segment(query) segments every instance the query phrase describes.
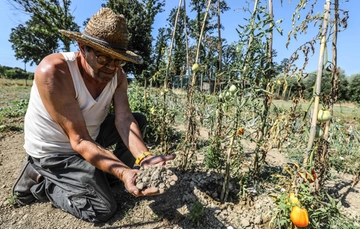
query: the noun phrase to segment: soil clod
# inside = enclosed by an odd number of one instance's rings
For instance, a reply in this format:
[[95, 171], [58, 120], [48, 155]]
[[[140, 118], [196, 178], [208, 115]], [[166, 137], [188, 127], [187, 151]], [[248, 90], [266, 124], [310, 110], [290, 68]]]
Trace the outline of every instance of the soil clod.
[[141, 190], [148, 188], [157, 188], [161, 191], [159, 192], [162, 193], [170, 188], [170, 187], [175, 185], [177, 180], [178, 180], [177, 176], [170, 170], [166, 168], [163, 166], [149, 166], [145, 168], [141, 167], [140, 169], [136, 179], [136, 187]]

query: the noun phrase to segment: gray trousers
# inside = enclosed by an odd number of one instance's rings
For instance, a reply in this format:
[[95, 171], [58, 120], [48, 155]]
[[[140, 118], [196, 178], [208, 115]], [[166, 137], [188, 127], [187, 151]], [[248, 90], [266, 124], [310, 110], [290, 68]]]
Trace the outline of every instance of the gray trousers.
[[[111, 176], [96, 168], [82, 158], [80, 154], [72, 155], [63, 155], [54, 153], [54, 156], [37, 159], [38, 158], [28, 157], [34, 168], [45, 178], [42, 182], [32, 187], [31, 191], [37, 200], [42, 201], [50, 201], [56, 207], [77, 217], [90, 222], [105, 222], [114, 214], [117, 208], [117, 203], [112, 194], [108, 180]], [[107, 147], [116, 144], [114, 154], [121, 160], [130, 167], [134, 166], [135, 159], [124, 144], [119, 135], [114, 124], [115, 119], [114, 115], [109, 115], [101, 125], [100, 132], [96, 140], [102, 147]], [[146, 117], [138, 113], [133, 113], [141, 131], [144, 134], [146, 126]]]

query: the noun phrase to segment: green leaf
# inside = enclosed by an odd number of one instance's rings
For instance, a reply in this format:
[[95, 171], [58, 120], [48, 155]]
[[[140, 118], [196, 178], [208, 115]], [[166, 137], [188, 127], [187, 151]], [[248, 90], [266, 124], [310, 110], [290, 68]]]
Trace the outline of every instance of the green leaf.
[[342, 206], [342, 202], [340, 201], [338, 201], [337, 206], [336, 205], [337, 209], [340, 209]]
[[276, 21], [275, 24], [279, 24], [283, 22], [283, 19], [280, 19]]

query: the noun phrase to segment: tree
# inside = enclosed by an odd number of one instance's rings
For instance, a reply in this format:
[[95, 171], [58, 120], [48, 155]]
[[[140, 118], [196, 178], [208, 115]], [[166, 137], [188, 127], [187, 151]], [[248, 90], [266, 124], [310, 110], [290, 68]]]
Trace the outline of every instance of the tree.
[[[230, 9], [227, 5], [225, 1], [221, 0], [212, 0], [210, 9], [206, 19], [203, 33], [203, 37], [202, 42], [200, 45], [199, 58], [193, 61], [200, 63], [203, 67], [203, 73], [207, 79], [213, 79], [215, 75], [219, 73], [221, 65], [222, 57], [222, 46], [223, 40], [221, 37], [221, 30], [223, 27], [220, 22], [220, 14]], [[189, 33], [191, 37], [197, 41], [199, 40], [200, 33], [204, 19], [206, 6], [208, 1], [206, 0], [191, 0], [191, 4], [192, 8], [191, 11], [195, 11], [196, 14], [195, 19], [189, 21], [190, 29]], [[217, 36], [213, 35], [216, 30], [217, 32]], [[215, 17], [218, 20], [214, 20]], [[199, 80], [202, 81], [203, 79]]]
[[135, 77], [139, 80], [143, 77], [143, 80], [150, 77], [149, 67], [153, 62], [151, 58], [150, 59], [152, 48], [152, 41], [153, 39], [151, 34], [155, 17], [158, 13], [163, 12], [163, 8], [165, 4], [165, 0], [143, 0], [139, 1], [131, 0], [108, 0], [107, 4], [103, 4], [104, 7], [108, 7], [112, 9], [115, 13], [123, 14], [127, 20], [127, 24], [129, 36], [129, 40], [128, 49], [133, 50], [144, 58], [144, 63], [136, 66], [132, 64], [127, 64], [125, 67], [125, 71], [134, 73]]
[[[70, 14], [70, 8], [71, 0], [50, 0], [46, 1], [42, 0], [14, 0], [12, 1], [8, 1], [13, 7], [30, 15], [31, 20], [28, 24], [33, 26], [35, 22], [41, 25], [32, 29], [37, 29], [39, 33], [45, 33], [42, 37], [48, 34], [49, 38], [48, 39], [53, 39], [57, 41], [62, 43], [63, 48], [61, 49], [64, 51], [70, 51], [71, 39], [68, 38], [62, 35], [57, 31], [60, 29], [75, 31], [79, 31], [79, 26], [73, 21], [75, 17]], [[54, 50], [47, 50], [49, 54]]]
[[14, 69], [7, 70], [6, 73], [6, 78], [9, 79], [29, 79], [29, 78], [31, 74], [30, 74], [19, 68], [12, 68]]
[[[195, 19], [189, 21], [190, 32], [189, 35], [196, 41], [200, 40], [199, 39], [201, 29], [205, 14], [204, 10], [206, 9], [207, 0], [191, 0], [191, 4], [192, 8], [191, 11], [195, 11], [196, 15]], [[204, 37], [208, 33], [211, 35], [216, 28], [216, 25], [210, 23], [213, 15], [211, 13], [207, 16], [204, 29]], [[200, 53], [199, 58], [200, 60], [195, 60], [195, 62], [203, 63], [202, 62], [201, 60], [205, 60], [206, 52], [204, 45], [200, 43]]]
[[12, 43], [12, 49], [15, 50], [15, 55], [16, 59], [22, 59], [24, 63], [30, 63], [30, 67], [34, 64], [39, 64], [41, 60], [47, 55], [54, 52], [58, 49], [58, 44], [56, 39], [53, 39], [51, 32], [45, 29], [44, 25], [34, 17], [26, 22], [25, 25], [20, 24], [17, 28], [12, 28], [9, 41]]
[[[180, 12], [177, 23], [174, 40], [173, 55], [175, 56], [172, 58], [173, 64], [173, 75], [180, 75], [185, 65], [186, 61], [186, 45], [184, 37], [185, 21], [184, 23], [185, 16], [185, 12], [183, 7], [181, 7]], [[169, 37], [170, 37], [174, 30], [173, 25], [174, 27], [176, 17], [177, 9], [178, 8], [173, 8], [170, 13], [169, 17], [167, 20], [169, 23], [169, 27], [167, 31]], [[189, 17], [186, 17], [186, 20], [189, 21]]]
[[[295, 64], [291, 62], [288, 58], [284, 58], [280, 63], [281, 64], [274, 63], [274, 70], [276, 75], [283, 73], [286, 73], [291, 71], [291, 70], [295, 65]], [[273, 56], [275, 57], [277, 53], [276, 53], [275, 49], [273, 52], [274, 54]]]
[[353, 102], [360, 103], [360, 73], [351, 76], [350, 80], [348, 94], [348, 98]]
[[5, 77], [6, 67], [5, 66], [1, 66], [0, 64], [0, 78], [1, 78]]
[[164, 77], [162, 77], [161, 71], [166, 68], [165, 59], [164, 60], [165, 54], [164, 56], [167, 46], [167, 42], [169, 39], [169, 35], [168, 37], [165, 33], [165, 28], [159, 28], [158, 33], [156, 40], [155, 46], [154, 46], [151, 58], [154, 62], [150, 67], [150, 74], [152, 77], [152, 85], [154, 86], [158, 86], [163, 84], [163, 81]]
[[[348, 82], [346, 78], [345, 74], [343, 70], [340, 70], [339, 77], [340, 82], [339, 87], [338, 96], [338, 100], [348, 100], [347, 94], [348, 86]], [[314, 91], [313, 91], [316, 80], [316, 79], [317, 71], [310, 73], [308, 77], [304, 82], [305, 90], [305, 97], [306, 99], [310, 99], [313, 95]], [[331, 72], [327, 71], [324, 71], [322, 77], [321, 91], [321, 95], [326, 96], [324, 95], [329, 95], [331, 91]]]
[[345, 74], [345, 71], [341, 69], [339, 75], [338, 79], [340, 80], [338, 95], [338, 100], [349, 101], [350, 99], [350, 97], [348, 97], [349, 82], [348, 79]]
[[16, 59], [21, 59], [25, 64], [30, 62], [30, 65], [37, 64], [48, 54], [58, 51], [61, 41], [63, 46], [62, 50], [66, 51], [70, 51], [70, 45], [72, 41], [58, 32], [59, 29], [63, 29], [75, 31], [79, 31], [79, 26], [73, 22], [74, 17], [69, 12], [70, 0], [63, 0], [61, 5], [58, 0], [51, 0], [47, 1], [37, 0], [14, 0], [10, 2], [14, 8], [30, 15], [30, 19], [23, 24], [19, 24], [16, 28], [12, 28], [9, 40], [12, 44], [12, 48], [15, 52]]

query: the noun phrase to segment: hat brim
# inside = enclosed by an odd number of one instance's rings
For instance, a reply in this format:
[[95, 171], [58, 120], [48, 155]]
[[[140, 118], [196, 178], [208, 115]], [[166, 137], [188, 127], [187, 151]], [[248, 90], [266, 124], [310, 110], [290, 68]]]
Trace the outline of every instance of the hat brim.
[[77, 41], [85, 45], [87, 45], [95, 49], [104, 53], [106, 53], [116, 58], [137, 64], [142, 64], [143, 60], [141, 56], [134, 53], [128, 50], [124, 51], [125, 50], [120, 50], [107, 47], [103, 45], [88, 39], [82, 33], [63, 30], [59, 30], [59, 32], [65, 36], [69, 37], [69, 38]]

